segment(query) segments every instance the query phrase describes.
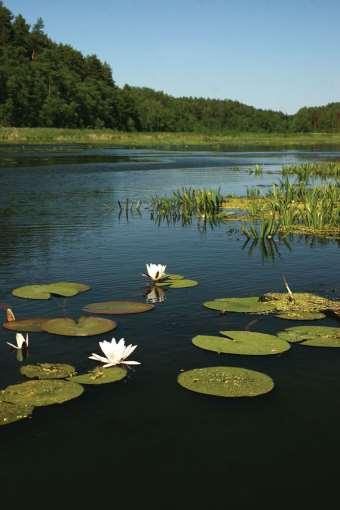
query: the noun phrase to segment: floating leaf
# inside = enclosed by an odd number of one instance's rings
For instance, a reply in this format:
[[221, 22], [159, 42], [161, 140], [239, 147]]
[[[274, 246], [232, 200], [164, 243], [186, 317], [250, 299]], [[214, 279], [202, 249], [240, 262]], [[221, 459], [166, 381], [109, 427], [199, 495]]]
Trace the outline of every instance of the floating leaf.
[[197, 335], [192, 339], [192, 343], [196, 346], [203, 349], [220, 353], [224, 353], [246, 355], [268, 355], [279, 354], [290, 349], [290, 345], [285, 341], [275, 336], [258, 332], [242, 331], [220, 331], [226, 338], [217, 336]]
[[43, 331], [57, 335], [72, 336], [91, 336], [109, 332], [117, 327], [117, 323], [109, 319], [89, 316], [82, 316], [77, 321], [70, 318], [64, 318], [52, 319], [43, 323], [42, 325]]
[[127, 301], [109, 301], [103, 302], [93, 303], [88, 305], [83, 308], [83, 310], [88, 312], [102, 314], [113, 314], [111, 315], [120, 314], [129, 314], [140, 313], [148, 311], [154, 308], [154, 305], [146, 303], [141, 302]]
[[121, 380], [125, 378], [127, 374], [127, 369], [120, 367], [115, 367], [103, 368], [99, 367], [87, 373], [75, 376], [70, 380], [77, 382], [81, 384], [85, 384], [96, 385], [116, 382]]
[[3, 323], [3, 327], [9, 330], [20, 332], [43, 332], [42, 325], [43, 323], [52, 319], [44, 318], [27, 318], [29, 319], [24, 319], [7, 322]]
[[64, 402], [76, 398], [82, 394], [84, 390], [82, 386], [78, 383], [61, 380], [33, 380], [9, 386], [0, 393], [0, 400], [3, 401], [18, 404], [23, 404], [35, 406], [45, 406]]
[[298, 326], [296, 327], [288, 328], [277, 335], [282, 338], [291, 343], [297, 342], [301, 342], [301, 345], [320, 347], [340, 347], [340, 329], [335, 327], [319, 326]]
[[174, 282], [170, 284], [170, 288], [174, 288], [177, 289], [182, 288], [186, 288], [193, 287], [198, 285], [198, 282], [194, 280], [184, 279], [180, 279], [182, 280], [174, 280]]
[[203, 303], [205, 307], [223, 312], [231, 312], [254, 313], [268, 313], [273, 310], [273, 306], [271, 303], [261, 302], [258, 297], [243, 297], [238, 298], [226, 298], [216, 299], [212, 301], [208, 301]]
[[273, 380], [267, 375], [263, 373], [251, 370], [241, 368], [224, 366], [226, 367], [213, 367], [189, 370], [180, 374], [177, 379], [178, 383], [186, 389], [199, 393], [224, 397], [251, 397], [256, 396], [270, 392], [274, 386]]
[[66, 364], [56, 363], [58, 364], [46, 363], [43, 363], [35, 365], [26, 365], [20, 368], [20, 373], [28, 378], [49, 379], [61, 379], [73, 376], [76, 372], [74, 367], [70, 365]]
[[166, 278], [172, 280], [179, 280], [184, 279], [184, 276], [183, 276], [179, 274], [166, 274]]
[[78, 293], [86, 291], [90, 289], [88, 285], [72, 282], [57, 282], [49, 284], [37, 284], [29, 285], [13, 289], [12, 294], [17, 297], [31, 299], [49, 299], [53, 293], [54, 294], [65, 297], [72, 297], [78, 294]]
[[294, 297], [293, 302], [289, 293], [267, 293], [259, 297], [227, 298], [223, 298], [217, 299], [203, 303], [205, 307], [223, 312], [232, 312], [255, 313], [261, 314], [268, 313], [318, 312], [322, 312], [335, 306], [337, 302], [309, 293], [294, 293]]
[[4, 402], [0, 402], [0, 426], [9, 424], [26, 418], [32, 414], [34, 407], [27, 405], [15, 404]]
[[308, 321], [315, 320], [320, 320], [325, 318], [327, 316], [321, 312], [317, 312], [295, 311], [290, 311], [292, 312], [287, 311], [289, 312], [285, 312], [275, 315], [279, 318], [287, 320], [304, 320]]

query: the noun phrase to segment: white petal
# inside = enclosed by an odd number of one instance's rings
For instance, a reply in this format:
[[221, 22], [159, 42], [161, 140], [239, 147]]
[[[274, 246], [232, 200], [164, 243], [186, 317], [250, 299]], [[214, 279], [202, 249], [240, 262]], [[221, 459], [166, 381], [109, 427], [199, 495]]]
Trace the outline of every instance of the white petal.
[[89, 359], [91, 359], [102, 362], [103, 363], [108, 363], [106, 362], [111, 361], [97, 354], [93, 353], [92, 354], [90, 357], [89, 355]]
[[137, 347], [137, 345], [135, 345], [135, 346], [131, 344], [132, 345], [127, 346], [124, 353], [123, 358], [124, 359], [125, 359], [132, 354]]
[[7, 342], [6, 342], [8, 345], [15, 349], [19, 349], [17, 350], [21, 349], [21, 348], [17, 346], [12, 344], [13, 343]]
[[100, 347], [103, 352], [108, 359], [112, 356], [112, 353], [114, 353], [116, 349], [116, 343], [114, 337], [111, 342], [105, 341], [99, 342]]
[[16, 340], [18, 348], [21, 349], [23, 345], [26, 341], [24, 337], [21, 333], [17, 333], [16, 336]]
[[121, 361], [121, 364], [132, 365], [139, 365], [142, 363], [135, 361]]

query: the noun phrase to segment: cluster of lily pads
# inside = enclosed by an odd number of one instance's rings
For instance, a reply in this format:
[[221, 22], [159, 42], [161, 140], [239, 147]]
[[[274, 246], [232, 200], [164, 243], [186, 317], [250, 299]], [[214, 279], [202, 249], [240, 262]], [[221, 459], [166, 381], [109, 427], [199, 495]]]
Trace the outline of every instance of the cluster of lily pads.
[[[83, 385], [97, 385], [115, 382], [121, 380], [127, 376], [126, 366], [141, 364], [127, 359], [138, 346], [126, 345], [123, 338], [117, 341], [113, 338], [110, 342], [106, 341], [98, 342], [103, 355], [92, 353], [89, 358], [103, 364], [88, 372], [77, 374], [75, 367], [67, 364], [57, 363], [40, 363], [33, 365], [28, 364], [21, 367], [20, 373], [26, 377], [32, 380], [12, 385], [0, 391], [0, 425], [5, 425], [30, 416], [36, 407], [66, 402], [81, 395], [84, 390]], [[10, 347], [23, 355], [18, 359], [23, 360], [29, 348], [29, 341], [28, 332], [44, 332], [56, 335], [84, 337], [106, 333], [113, 330], [117, 327], [117, 323], [110, 319], [96, 316], [99, 314], [107, 314], [112, 315], [141, 313], [154, 309], [154, 304], [133, 301], [116, 301], [118, 300], [87, 304], [82, 310], [96, 315], [82, 316], [77, 320], [67, 317], [47, 318], [37, 317], [22, 319], [17, 319], [11, 309], [7, 307], [7, 318], [3, 325], [8, 330], [16, 332], [16, 344], [9, 342]], [[73, 282], [57, 282], [55, 283], [29, 285], [17, 288], [11, 292], [14, 296], [26, 299], [46, 300], [55, 295], [65, 297], [72, 297], [91, 288], [87, 285]], [[186, 280], [180, 275], [170, 275], [165, 273], [166, 266], [151, 264], [147, 266], [147, 275], [153, 285], [161, 285], [166, 282], [168, 287], [181, 288], [193, 286], [193, 280]], [[179, 281], [184, 281], [184, 285], [174, 285]], [[25, 336], [20, 332], [26, 332]]]
[[[196, 335], [191, 341], [196, 347], [221, 354], [256, 355], [272, 355], [281, 354], [289, 350], [292, 343], [298, 343], [303, 346], [312, 347], [323, 347], [340, 348], [340, 329], [335, 327], [302, 325], [288, 328], [274, 335], [249, 331], [220, 331], [222, 336]], [[308, 293], [292, 293], [287, 285], [288, 294], [274, 293], [268, 293], [261, 297], [223, 298], [205, 302], [204, 306], [222, 313], [229, 312], [264, 314], [274, 314], [280, 318], [288, 320], [314, 320], [324, 318], [326, 313], [331, 312], [338, 317], [339, 307], [338, 302]], [[191, 370], [184, 372], [178, 376], [178, 382], [185, 388], [195, 392], [217, 396], [230, 397], [240, 397], [261, 395], [273, 390], [274, 382], [267, 374], [242, 368], [225, 366], [218, 366]]]

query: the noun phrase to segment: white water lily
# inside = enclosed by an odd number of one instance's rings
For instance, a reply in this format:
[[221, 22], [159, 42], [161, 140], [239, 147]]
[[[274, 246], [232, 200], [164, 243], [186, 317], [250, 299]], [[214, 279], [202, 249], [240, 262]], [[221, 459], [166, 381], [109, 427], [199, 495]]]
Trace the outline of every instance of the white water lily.
[[18, 345], [15, 345], [9, 342], [7, 342], [8, 345], [15, 349], [19, 350], [24, 349], [22, 348], [28, 349], [28, 344], [29, 340], [28, 333], [26, 333], [26, 337], [24, 337], [21, 333], [17, 333], [16, 336], [16, 344]]
[[139, 365], [140, 363], [136, 361], [126, 361], [126, 358], [136, 349], [137, 345], [134, 346], [131, 344], [127, 346], [125, 344], [124, 338], [121, 338], [117, 343], [114, 337], [111, 342], [105, 341], [99, 342], [100, 347], [106, 357], [94, 353], [88, 358], [104, 363], [103, 368], [114, 366], [119, 364], [132, 365]]
[[156, 281], [160, 280], [166, 276], [165, 269], [166, 271], [166, 265], [157, 264], [149, 263], [151, 264], [146, 264], [147, 273], [146, 277], [147, 275], [151, 280]]

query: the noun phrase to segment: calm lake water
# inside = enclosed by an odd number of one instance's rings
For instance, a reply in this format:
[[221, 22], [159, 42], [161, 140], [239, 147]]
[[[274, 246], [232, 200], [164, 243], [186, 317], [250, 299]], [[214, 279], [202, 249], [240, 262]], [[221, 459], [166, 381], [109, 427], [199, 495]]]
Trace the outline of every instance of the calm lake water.
[[[33, 418], [1, 428], [1, 458], [0, 473], [2, 501], [19, 504], [37, 501], [46, 506], [69, 490], [65, 504], [76, 505], [85, 500], [121, 502], [128, 508], [147, 502], [150, 508], [165, 508], [167, 503], [178, 508], [247, 508], [254, 505], [302, 500], [306, 506], [319, 499], [325, 503], [337, 489], [338, 463], [340, 452], [340, 350], [310, 348], [294, 345], [288, 353], [270, 357], [222, 356], [195, 348], [190, 341], [195, 334], [217, 334], [222, 329], [244, 329], [254, 316], [238, 314], [219, 315], [202, 307], [202, 302], [217, 297], [257, 295], [270, 291], [283, 291], [282, 274], [286, 275], [292, 289], [340, 298], [339, 245], [333, 241], [299, 237], [289, 239], [290, 247], [279, 243], [277, 257], [266, 259], [257, 247], [250, 253], [236, 221], [203, 230], [193, 225], [155, 225], [148, 210], [126, 217], [112, 207], [119, 200], [146, 200], [156, 193], [165, 194], [182, 186], [221, 188], [224, 193], [245, 194], [248, 186], [257, 185], [262, 190], [278, 180], [281, 164], [340, 158], [340, 151], [297, 151], [235, 152], [130, 150], [117, 148], [1, 146], [0, 153], [0, 302], [11, 306], [18, 317], [67, 315], [78, 318], [84, 305], [92, 302], [114, 299], [145, 300], [146, 286], [142, 275], [146, 262], [165, 263], [169, 272], [199, 280], [199, 287], [166, 292], [166, 300], [146, 314], [117, 317], [118, 330], [98, 337], [72, 338], [32, 332], [29, 362], [71, 362], [80, 372], [96, 366], [87, 356], [98, 351], [98, 340], [123, 337], [138, 347], [132, 358], [142, 362], [120, 383], [88, 388], [80, 398], [61, 405], [35, 409]], [[190, 393], [175, 383], [180, 370], [217, 365], [232, 365], [264, 371], [275, 380], [275, 389], [268, 395], [251, 399], [222, 399]], [[59, 280], [79, 281], [91, 285], [91, 290], [74, 298], [43, 301], [20, 300], [11, 296], [11, 289], [21, 285]], [[20, 364], [5, 342], [14, 340], [14, 334], [0, 329], [0, 361], [1, 387], [23, 380], [19, 373]], [[264, 316], [251, 329], [274, 333], [300, 323]], [[256, 163], [264, 166], [263, 177], [248, 174]], [[327, 317], [321, 325], [337, 326], [337, 321]]]

